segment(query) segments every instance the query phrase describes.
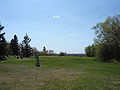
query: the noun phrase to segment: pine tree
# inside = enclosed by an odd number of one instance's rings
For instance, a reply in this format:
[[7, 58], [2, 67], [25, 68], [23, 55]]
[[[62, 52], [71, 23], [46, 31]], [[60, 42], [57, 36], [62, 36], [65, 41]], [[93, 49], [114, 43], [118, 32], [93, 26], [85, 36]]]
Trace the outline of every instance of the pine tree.
[[5, 33], [1, 33], [1, 32], [4, 28], [5, 27], [0, 25], [0, 60], [4, 59], [7, 54], [6, 44], [7, 44], [5, 39], [4, 36]]
[[11, 40], [10, 44], [10, 48], [13, 56], [17, 56], [18, 58], [19, 54], [19, 50], [18, 39], [16, 35], [13, 36], [15, 37]]
[[30, 57], [31, 55], [31, 48], [29, 44], [31, 40], [28, 36], [27, 33], [24, 37], [24, 41], [23, 39], [22, 44], [23, 47], [22, 48], [23, 56], [26, 57]]

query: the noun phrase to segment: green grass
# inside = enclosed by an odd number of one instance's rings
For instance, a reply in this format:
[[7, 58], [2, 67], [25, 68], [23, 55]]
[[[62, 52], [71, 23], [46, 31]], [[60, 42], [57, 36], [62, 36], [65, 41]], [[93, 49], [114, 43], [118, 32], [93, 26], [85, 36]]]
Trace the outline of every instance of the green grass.
[[72, 57], [68, 56], [64, 57], [54, 56], [46, 56], [48, 57], [43, 56], [45, 57], [40, 57], [41, 67], [35, 67], [35, 59], [33, 58], [16, 59], [13, 57], [7, 59], [9, 60], [1, 61], [0, 62], [0, 90], [120, 90], [120, 64], [108, 63], [101, 63], [96, 61], [96, 58], [84, 57]]

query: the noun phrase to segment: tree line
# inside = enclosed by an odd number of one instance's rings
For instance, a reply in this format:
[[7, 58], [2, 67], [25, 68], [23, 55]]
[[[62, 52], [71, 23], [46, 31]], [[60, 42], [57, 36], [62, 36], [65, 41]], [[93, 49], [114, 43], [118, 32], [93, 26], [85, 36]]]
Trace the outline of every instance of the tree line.
[[34, 51], [35, 52], [34, 48], [32, 48], [29, 44], [31, 40], [26, 33], [26, 35], [25, 35], [21, 44], [18, 43], [18, 39], [17, 35], [14, 35], [13, 39], [11, 39], [10, 43], [7, 42], [4, 36], [5, 34], [6, 33], [2, 33], [2, 31], [4, 28], [4, 26], [0, 25], [0, 60], [6, 59], [7, 56], [11, 55], [16, 57], [17, 58], [30, 57], [32, 54], [33, 56]]
[[117, 16], [109, 17], [108, 17], [104, 22], [98, 23], [91, 29], [95, 30], [95, 34], [96, 36], [94, 40], [94, 44], [93, 45], [89, 45], [89, 46], [85, 48], [85, 53], [86, 51], [87, 56], [94, 57], [94, 56], [99, 58], [100, 61], [108, 62], [115, 61], [119, 61], [120, 63], [120, 15], [115, 15]]

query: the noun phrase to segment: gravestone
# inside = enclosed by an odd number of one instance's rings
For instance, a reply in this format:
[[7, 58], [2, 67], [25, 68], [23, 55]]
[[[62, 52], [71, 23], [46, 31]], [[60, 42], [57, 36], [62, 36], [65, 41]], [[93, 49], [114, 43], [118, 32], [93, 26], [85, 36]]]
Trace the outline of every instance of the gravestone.
[[36, 54], [35, 59], [36, 57], [36, 61], [35, 65], [38, 67], [40, 67], [40, 65], [39, 54]]

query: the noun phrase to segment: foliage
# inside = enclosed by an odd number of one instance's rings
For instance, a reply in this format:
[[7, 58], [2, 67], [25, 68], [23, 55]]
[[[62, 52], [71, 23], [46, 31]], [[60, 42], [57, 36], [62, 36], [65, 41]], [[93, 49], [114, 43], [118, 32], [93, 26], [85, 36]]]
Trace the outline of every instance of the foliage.
[[43, 50], [43, 52], [46, 52], [46, 47], [44, 45]]
[[107, 62], [111, 60], [112, 57], [113, 59], [112, 51], [113, 53], [112, 48], [112, 47], [108, 45], [104, 44], [100, 44], [97, 48], [96, 55], [98, 57], [100, 61]]
[[7, 42], [6, 45], [7, 52], [7, 56], [12, 55], [10, 47], [10, 43]]
[[18, 59], [19, 55], [22, 59], [24, 55], [24, 57], [29, 57], [35, 53], [34, 48], [32, 48], [29, 44], [31, 40], [28, 36], [27, 33], [24, 37], [24, 41], [23, 39], [22, 44], [19, 45], [18, 43], [18, 39], [16, 35], [14, 35], [14, 37], [11, 41], [10, 43], [6, 42], [6, 40], [4, 36], [5, 33], [1, 33], [1, 32], [4, 28], [5, 27], [0, 25], [0, 60], [6, 59], [5, 58], [5, 57], [10, 55], [17, 56]]
[[43, 51], [41, 51], [38, 53], [42, 56], [47, 56], [48, 54], [48, 49], [47, 51], [45, 45], [43, 48]]
[[29, 44], [31, 40], [28, 36], [27, 33], [24, 37], [24, 38], [23, 42], [22, 40], [21, 51], [24, 57], [30, 57], [32, 53], [32, 49], [30, 45]]
[[4, 35], [6, 33], [1, 33], [1, 32], [4, 28], [5, 27], [0, 25], [0, 60], [4, 59], [5, 57], [6, 55], [7, 57], [7, 50], [6, 45], [7, 45]]
[[96, 53], [96, 49], [95, 45], [91, 45], [91, 47], [89, 44], [89, 46], [85, 48], [85, 52], [88, 57], [95, 57]]
[[119, 15], [112, 17], [108, 17], [103, 23], [99, 23], [95, 26], [93, 28], [95, 31], [96, 36], [95, 40], [95, 44], [98, 46], [97, 53], [98, 57], [100, 57], [100, 58], [104, 60], [102, 61], [107, 61], [105, 60], [110, 61], [112, 59], [119, 61], [120, 61], [120, 54], [119, 56], [120, 50], [120, 15]]
[[35, 55], [39, 53], [39, 52], [36, 47], [35, 47], [31, 48], [32, 53], [31, 51], [32, 55]]
[[13, 36], [15, 37], [11, 40], [10, 44], [10, 48], [13, 56], [17, 56], [18, 58], [19, 54], [19, 50], [18, 39], [16, 35]]
[[41, 51], [38, 53], [42, 56], [47, 56], [49, 54], [45, 51]]
[[61, 52], [60, 51], [59, 56], [65, 56], [66, 54], [67, 53]]

